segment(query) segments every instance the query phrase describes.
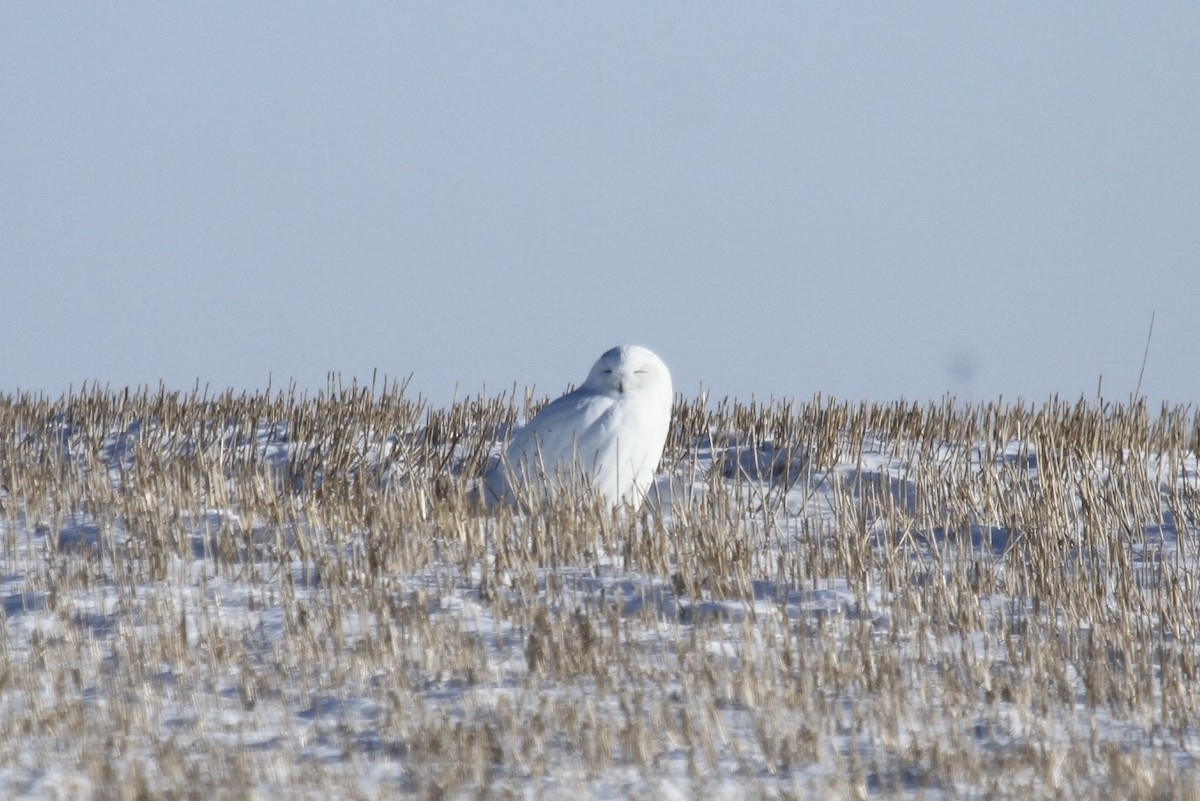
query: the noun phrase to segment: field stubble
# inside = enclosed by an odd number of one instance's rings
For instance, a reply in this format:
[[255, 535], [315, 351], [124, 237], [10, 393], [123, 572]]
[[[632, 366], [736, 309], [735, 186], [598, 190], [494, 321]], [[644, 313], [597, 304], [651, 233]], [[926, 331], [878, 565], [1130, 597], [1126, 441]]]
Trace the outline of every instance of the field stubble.
[[1196, 531], [1200, 520], [1200, 427], [1192, 409], [1052, 402], [1039, 406], [857, 405], [816, 398], [804, 405], [677, 402], [672, 432], [651, 500], [638, 512], [612, 513], [575, 494], [531, 514], [477, 514], [466, 491], [512, 423], [538, 406], [534, 398], [477, 398], [440, 410], [406, 398], [400, 386], [378, 392], [352, 385], [309, 396], [83, 391], [62, 399], [0, 397], [0, 794], [47, 798], [141, 799], [590, 797], [1197, 798], [1198, 680]]

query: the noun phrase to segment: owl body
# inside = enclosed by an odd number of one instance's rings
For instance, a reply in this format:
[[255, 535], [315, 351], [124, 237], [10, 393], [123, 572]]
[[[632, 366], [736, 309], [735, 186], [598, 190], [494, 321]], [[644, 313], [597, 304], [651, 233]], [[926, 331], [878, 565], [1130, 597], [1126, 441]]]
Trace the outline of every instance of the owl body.
[[484, 476], [484, 490], [487, 502], [530, 505], [565, 489], [582, 489], [596, 493], [609, 505], [640, 504], [652, 482], [668, 435], [673, 393], [668, 369], [653, 352], [635, 345], [610, 349], [596, 362], [582, 386], [548, 404], [514, 435], [497, 464]]

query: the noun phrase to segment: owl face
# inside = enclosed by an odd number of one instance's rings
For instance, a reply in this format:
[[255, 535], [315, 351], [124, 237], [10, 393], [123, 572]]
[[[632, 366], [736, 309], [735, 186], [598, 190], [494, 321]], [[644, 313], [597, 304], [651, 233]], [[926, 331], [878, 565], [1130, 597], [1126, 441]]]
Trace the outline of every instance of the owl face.
[[650, 350], [637, 346], [620, 346], [611, 349], [602, 355], [592, 368], [584, 385], [589, 389], [618, 397], [649, 392], [662, 392], [665, 386], [666, 393], [670, 394], [670, 376], [664, 363]]

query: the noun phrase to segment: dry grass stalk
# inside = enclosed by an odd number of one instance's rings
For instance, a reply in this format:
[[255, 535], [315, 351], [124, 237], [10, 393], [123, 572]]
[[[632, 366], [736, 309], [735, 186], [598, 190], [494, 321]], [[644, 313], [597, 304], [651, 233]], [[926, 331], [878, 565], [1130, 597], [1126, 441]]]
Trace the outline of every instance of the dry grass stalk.
[[1200, 520], [1200, 422], [1192, 409], [1083, 404], [852, 404], [819, 397], [804, 405], [680, 402], [654, 499], [637, 513], [612, 514], [588, 498], [566, 495], [531, 515], [474, 513], [466, 489], [517, 418], [538, 406], [532, 397], [471, 398], [442, 410], [405, 397], [404, 387], [333, 386], [317, 395], [84, 390], [55, 402], [37, 396], [0, 397], [0, 786], [36, 798], [484, 797], [544, 793], [805, 796], [1196, 797], [1198, 566], [1191, 539]]

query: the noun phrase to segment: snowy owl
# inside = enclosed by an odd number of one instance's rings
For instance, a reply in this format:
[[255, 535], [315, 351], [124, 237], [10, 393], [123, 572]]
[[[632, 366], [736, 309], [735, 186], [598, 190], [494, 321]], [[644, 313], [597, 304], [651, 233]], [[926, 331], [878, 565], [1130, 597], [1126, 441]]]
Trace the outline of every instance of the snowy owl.
[[640, 504], [651, 484], [668, 435], [673, 397], [672, 383], [667, 367], [655, 353], [640, 346], [619, 346], [601, 355], [580, 387], [548, 404], [514, 435], [500, 461], [484, 475], [482, 490], [487, 504], [511, 504], [543, 499], [558, 487], [570, 486], [580, 480], [610, 505]]

